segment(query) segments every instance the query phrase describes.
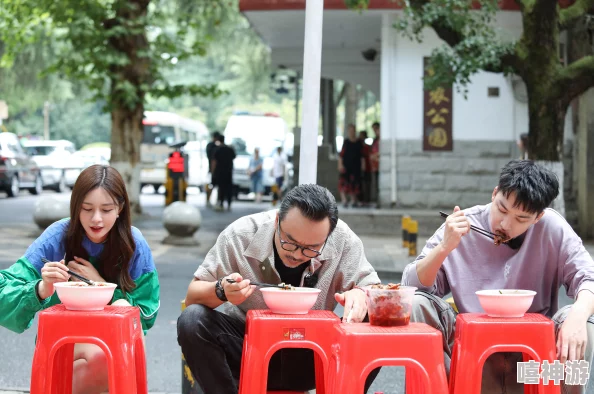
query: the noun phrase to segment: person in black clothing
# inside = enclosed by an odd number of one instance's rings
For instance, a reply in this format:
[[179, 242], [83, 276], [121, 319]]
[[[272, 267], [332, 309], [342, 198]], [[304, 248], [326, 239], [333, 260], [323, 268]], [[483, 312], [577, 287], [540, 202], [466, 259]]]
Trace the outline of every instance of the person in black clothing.
[[353, 206], [358, 206], [358, 196], [361, 190], [361, 182], [362, 172], [365, 171], [365, 160], [363, 143], [357, 138], [355, 125], [351, 124], [348, 127], [348, 138], [344, 140], [338, 162], [338, 169], [340, 174], [339, 185], [339, 190], [343, 206], [347, 208], [347, 195], [351, 197], [351, 202]]
[[221, 135], [217, 130], [212, 135], [212, 140], [207, 144], [206, 149], [206, 153], [208, 161], [208, 171], [211, 176], [211, 180], [209, 184], [205, 185], [206, 196], [206, 200], [207, 206], [211, 205], [210, 201], [211, 195], [213, 190], [216, 185], [216, 179], [212, 170], [213, 168], [213, 159], [214, 153], [220, 144], [219, 139]]
[[213, 174], [216, 179], [218, 187], [218, 205], [216, 209], [220, 211], [224, 209], [224, 201], [226, 200], [228, 205], [228, 209], [230, 209], [233, 195], [233, 183], [232, 179], [233, 165], [233, 161], [236, 156], [235, 150], [230, 146], [224, 144], [224, 136], [219, 135], [219, 147], [214, 151], [213, 158]]

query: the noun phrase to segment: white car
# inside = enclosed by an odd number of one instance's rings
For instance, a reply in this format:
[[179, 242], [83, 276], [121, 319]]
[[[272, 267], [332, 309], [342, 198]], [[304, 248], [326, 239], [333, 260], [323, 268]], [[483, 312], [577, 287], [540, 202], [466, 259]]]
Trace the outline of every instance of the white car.
[[65, 171], [65, 178], [66, 184], [69, 188], [73, 187], [80, 173], [89, 166], [97, 164], [108, 165], [111, 153], [111, 148], [90, 148], [74, 152], [71, 157], [71, 163], [70, 168]]
[[71, 156], [75, 151], [75, 147], [72, 142], [65, 140], [27, 140], [22, 143], [24, 149], [30, 155], [41, 171], [42, 184], [44, 189], [51, 189], [60, 193], [66, 191], [66, 173], [72, 166]]

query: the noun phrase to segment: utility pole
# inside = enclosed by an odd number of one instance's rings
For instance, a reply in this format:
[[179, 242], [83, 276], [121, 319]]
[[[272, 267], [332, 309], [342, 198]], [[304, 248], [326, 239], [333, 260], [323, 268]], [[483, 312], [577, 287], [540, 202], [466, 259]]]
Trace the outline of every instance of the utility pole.
[[50, 111], [50, 105], [49, 101], [45, 101], [43, 110], [44, 120], [44, 140], [49, 140], [50, 138], [50, 117], [49, 119]]
[[317, 144], [319, 124], [319, 107], [322, 45], [322, 31], [324, 4], [324, 0], [306, 0], [304, 45], [303, 80], [303, 110], [301, 126], [299, 170], [299, 184], [315, 184], [317, 176], [318, 148]]

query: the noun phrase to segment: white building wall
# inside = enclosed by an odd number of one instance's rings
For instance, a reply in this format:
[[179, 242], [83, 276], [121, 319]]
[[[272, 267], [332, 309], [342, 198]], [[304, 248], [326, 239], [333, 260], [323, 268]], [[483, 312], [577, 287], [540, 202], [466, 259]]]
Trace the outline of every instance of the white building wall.
[[[425, 29], [423, 43], [418, 43], [400, 35], [392, 26], [398, 16], [398, 12], [383, 15], [382, 44], [382, 73], [381, 77], [382, 131], [380, 174], [380, 206], [440, 207], [451, 208], [456, 205], [464, 207], [490, 202], [490, 193], [496, 185], [501, 168], [510, 160], [518, 156], [517, 141], [520, 134], [528, 132], [528, 111], [527, 104], [516, 99], [510, 79], [500, 74], [481, 72], [472, 77], [465, 99], [463, 93], [453, 89], [453, 152], [425, 152], [422, 148], [423, 116], [423, 57], [429, 57], [433, 49], [444, 44], [431, 29]], [[497, 18], [497, 24], [504, 32], [504, 39], [519, 37], [521, 33], [521, 19], [518, 12], [501, 12]], [[499, 97], [488, 97], [489, 87], [499, 88]], [[567, 130], [571, 130], [571, 117], [568, 113]]]
[[[467, 98], [454, 90], [453, 109], [453, 131], [455, 140], [507, 140], [514, 139], [516, 126], [512, 115], [514, 102], [511, 85], [503, 75], [485, 72], [481, 72], [474, 76], [468, 88]], [[400, 114], [395, 122], [399, 139], [420, 139], [423, 125], [423, 80], [423, 58], [431, 55], [432, 50], [444, 44], [430, 28], [425, 30], [423, 43], [420, 44], [398, 34], [393, 28], [384, 29], [382, 39], [393, 42], [393, 51], [388, 54], [383, 51], [382, 61], [394, 65], [396, 73], [392, 87], [397, 93], [396, 106], [389, 109]], [[500, 97], [488, 97], [487, 92], [488, 87], [499, 87]], [[397, 14], [385, 15], [384, 25], [393, 25]], [[527, 113], [524, 117], [518, 116], [527, 122]]]

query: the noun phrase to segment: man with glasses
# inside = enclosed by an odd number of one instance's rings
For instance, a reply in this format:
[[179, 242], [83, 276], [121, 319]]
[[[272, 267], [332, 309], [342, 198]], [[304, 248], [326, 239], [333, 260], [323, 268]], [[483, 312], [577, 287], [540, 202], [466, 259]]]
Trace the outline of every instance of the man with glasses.
[[[187, 307], [178, 319], [178, 342], [195, 379], [206, 394], [237, 394], [245, 329], [245, 315], [249, 309], [267, 309], [261, 294], [251, 282], [260, 282], [277, 284], [282, 282], [295, 286], [317, 287], [321, 290], [313, 309], [334, 310], [338, 302], [344, 305], [344, 316], [354, 323], [363, 321], [367, 315], [366, 293], [360, 288], [380, 283], [377, 274], [365, 257], [362, 242], [339, 217], [336, 202], [329, 190], [317, 185], [301, 185], [292, 189], [284, 198], [279, 209], [240, 218], [221, 233], [217, 241], [195, 273], [185, 299]], [[282, 349], [273, 355], [268, 366], [268, 390], [310, 390], [315, 388], [314, 353], [309, 349]], [[366, 390], [380, 370], [376, 370], [367, 379]], [[237, 283], [229, 283], [226, 279], [232, 279]]]

